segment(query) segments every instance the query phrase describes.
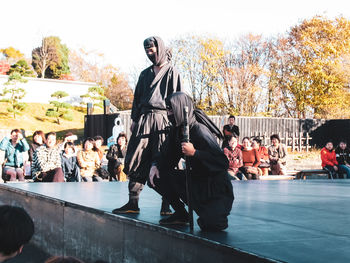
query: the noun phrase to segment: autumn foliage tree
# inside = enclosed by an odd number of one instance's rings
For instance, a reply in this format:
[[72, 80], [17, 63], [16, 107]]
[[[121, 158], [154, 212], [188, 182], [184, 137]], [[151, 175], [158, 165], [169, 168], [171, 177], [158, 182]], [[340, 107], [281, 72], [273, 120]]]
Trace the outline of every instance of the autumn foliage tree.
[[293, 27], [286, 37], [280, 37], [275, 43], [270, 68], [272, 79], [271, 83], [276, 90], [280, 89], [283, 95], [282, 100], [289, 116], [303, 118], [308, 116], [320, 118], [335, 117], [340, 117], [333, 114], [338, 111], [337, 109], [349, 106], [349, 101], [346, 99], [349, 95], [349, 77], [346, 72], [348, 60], [347, 59], [350, 53], [350, 22], [342, 17], [331, 20], [317, 16], [309, 20], [305, 20], [299, 25]]
[[174, 64], [180, 71], [185, 83], [191, 93], [196, 105], [210, 114], [236, 114], [250, 116], [258, 115], [269, 116], [278, 116], [304, 118], [308, 117], [325, 118], [350, 118], [350, 21], [342, 17], [329, 19], [318, 15], [291, 28], [286, 34], [270, 39], [266, 39], [259, 35], [247, 34], [232, 42], [225, 42], [217, 38], [194, 36], [182, 37], [171, 42]]
[[120, 110], [130, 109], [132, 105], [133, 92], [129, 85], [127, 76], [119, 71], [119, 69], [105, 62], [104, 55], [95, 51], [87, 51], [83, 49], [76, 50], [71, 50], [69, 63], [73, 77], [78, 80], [97, 83], [98, 87], [90, 90], [87, 94], [83, 95], [83, 98], [89, 98], [100, 107], [103, 107], [103, 99], [108, 98], [114, 106], [115, 106]]
[[229, 114], [254, 115], [261, 109], [262, 98], [264, 97], [261, 85], [265, 72], [264, 68], [266, 61], [266, 44], [261, 36], [247, 35], [232, 43], [228, 44], [216, 38], [200, 37], [186, 37], [172, 42], [172, 46], [174, 51], [174, 61], [175, 65], [180, 71], [185, 80], [189, 84], [195, 104], [210, 114]]
[[133, 92], [128, 83], [126, 76], [123, 74], [115, 74], [111, 79], [109, 84], [106, 90], [105, 95], [111, 102], [114, 105], [119, 109], [117, 110], [124, 110], [131, 109], [132, 105], [133, 97]]
[[18, 50], [11, 46], [7, 48], [0, 49], [0, 54], [1, 52], [9, 64], [12, 64], [23, 58], [24, 58], [24, 54]]
[[70, 72], [68, 61], [68, 57], [69, 51], [66, 45], [62, 44], [60, 38], [53, 36], [43, 38], [41, 46], [33, 49], [32, 54], [32, 65], [37, 73], [39, 78], [52, 78], [56, 79], [60, 78], [61, 74], [66, 74]]

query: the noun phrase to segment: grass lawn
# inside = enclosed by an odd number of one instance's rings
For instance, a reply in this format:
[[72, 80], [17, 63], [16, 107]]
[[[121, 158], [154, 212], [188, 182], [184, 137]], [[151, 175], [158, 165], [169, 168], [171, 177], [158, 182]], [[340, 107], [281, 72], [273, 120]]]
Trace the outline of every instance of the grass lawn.
[[[30, 139], [30, 137], [34, 131], [38, 130], [42, 130], [46, 133], [52, 131], [56, 132], [58, 136], [58, 140], [62, 138], [66, 132], [70, 131], [77, 135], [78, 137], [82, 137], [84, 133], [84, 116], [86, 112], [84, 107], [80, 109], [76, 108], [72, 108], [73, 116], [73, 121], [69, 121], [60, 119], [60, 125], [56, 123], [56, 119], [45, 116], [46, 110], [52, 106], [50, 104], [32, 103], [27, 103], [27, 107], [21, 115], [17, 115], [15, 119], [13, 115], [6, 110], [9, 104], [4, 102], [0, 102], [0, 129], [6, 129], [11, 130], [15, 128], [24, 129], [26, 137]], [[103, 113], [103, 109], [95, 109], [95, 113]]]

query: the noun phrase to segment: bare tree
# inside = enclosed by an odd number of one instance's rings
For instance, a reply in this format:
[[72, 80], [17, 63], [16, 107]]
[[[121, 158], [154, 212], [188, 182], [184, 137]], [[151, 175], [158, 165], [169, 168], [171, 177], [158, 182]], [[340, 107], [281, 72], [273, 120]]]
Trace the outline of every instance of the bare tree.
[[52, 42], [52, 38], [48, 37], [49, 38], [44, 38], [42, 41], [42, 46], [40, 47], [35, 48], [32, 52], [32, 63], [33, 67], [37, 73], [39, 78], [43, 78], [45, 77], [45, 73], [48, 67], [53, 63], [58, 63], [59, 61], [59, 57], [57, 53], [57, 50], [53, 41]]

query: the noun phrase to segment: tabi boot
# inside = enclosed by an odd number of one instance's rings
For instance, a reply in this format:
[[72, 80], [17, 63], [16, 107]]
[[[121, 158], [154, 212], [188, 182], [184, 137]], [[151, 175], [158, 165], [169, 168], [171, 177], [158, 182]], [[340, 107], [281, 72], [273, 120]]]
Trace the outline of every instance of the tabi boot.
[[135, 214], [139, 214], [140, 210], [138, 206], [138, 203], [132, 202], [129, 201], [128, 203], [123, 206], [119, 208], [114, 209], [112, 212], [114, 214], [131, 214], [129, 213]]
[[189, 216], [187, 212], [175, 212], [175, 213], [166, 218], [160, 220], [159, 223], [159, 224], [164, 225], [185, 225], [189, 224]]

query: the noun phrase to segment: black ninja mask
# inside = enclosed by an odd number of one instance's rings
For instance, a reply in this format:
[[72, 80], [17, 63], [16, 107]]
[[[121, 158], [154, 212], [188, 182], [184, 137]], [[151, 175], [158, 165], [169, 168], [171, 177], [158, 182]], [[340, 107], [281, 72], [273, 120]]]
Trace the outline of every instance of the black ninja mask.
[[[145, 39], [144, 41], [144, 45], [145, 51], [150, 48], [154, 47], [158, 48], [157, 47], [155, 43], [156, 40], [152, 37]], [[156, 63], [156, 53], [150, 54], [149, 55], [146, 51], [147, 58], [148, 57], [152, 63], [153, 64], [155, 65]]]
[[157, 37], [151, 37], [144, 40], [144, 46], [145, 50], [152, 47], [156, 47], [156, 52], [152, 54], [147, 54], [146, 52], [147, 57], [149, 58], [153, 65], [158, 66], [162, 65], [162, 64], [168, 60], [168, 53], [163, 41], [162, 40], [161, 38]]
[[169, 115], [168, 113], [168, 118], [171, 123], [176, 127], [183, 125], [184, 121], [184, 107], [187, 106], [188, 108], [188, 122], [191, 127], [192, 123], [195, 121], [194, 111], [194, 107], [192, 99], [185, 93], [183, 92], [175, 92], [166, 99], [167, 110], [171, 109], [173, 114]]

